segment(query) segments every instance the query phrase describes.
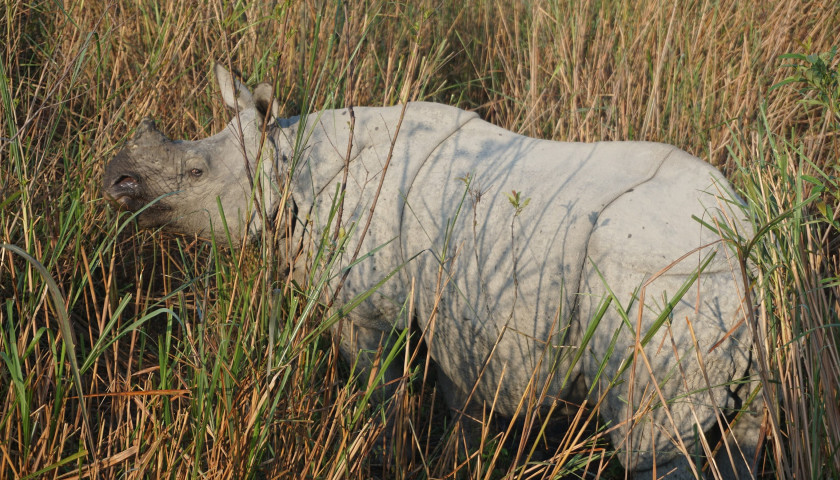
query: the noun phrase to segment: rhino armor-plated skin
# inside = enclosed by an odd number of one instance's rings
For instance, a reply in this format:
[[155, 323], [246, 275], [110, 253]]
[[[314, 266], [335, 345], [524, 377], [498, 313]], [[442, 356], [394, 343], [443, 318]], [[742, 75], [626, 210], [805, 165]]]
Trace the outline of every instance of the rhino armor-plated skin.
[[[407, 327], [400, 311], [414, 280], [416, 317], [427, 333], [427, 343], [450, 407], [461, 410], [476, 382], [469, 409], [495, 404], [497, 414], [513, 416], [524, 394], [539, 395], [548, 381], [544, 405], [563, 399], [579, 400], [584, 387], [591, 406], [606, 392], [599, 412], [610, 425], [613, 444], [631, 454], [618, 454], [625, 466], [648, 478], [655, 460], [660, 476], [675, 465], [678, 478], [693, 476], [674, 442], [676, 430], [690, 453], [698, 451], [696, 433], [719, 425], [719, 415], [741, 407], [751, 386], [735, 384], [748, 374], [750, 343], [746, 324], [727, 334], [744, 316], [737, 263], [717, 234], [695, 220], [730, 222], [744, 236], [752, 235], [729, 184], [716, 169], [672, 145], [641, 142], [565, 143], [528, 138], [497, 127], [464, 110], [433, 103], [408, 104], [361, 253], [377, 251], [352, 268], [336, 304], [345, 304], [398, 268], [398, 273], [348, 315], [351, 334], [342, 333], [341, 351], [352, 360], [361, 350], [375, 351], [390, 330]], [[260, 231], [259, 216], [246, 214], [250, 192], [242, 152], [255, 161], [264, 115], [271, 115], [267, 98], [255, 98], [225, 71], [216, 67], [224, 97], [239, 113], [223, 132], [198, 142], [171, 142], [145, 121], [128, 147], [107, 165], [105, 179], [106, 197], [135, 211], [159, 196], [177, 190], [138, 216], [142, 225], [166, 227], [179, 232], [222, 235], [216, 205], [219, 196], [229, 223], [236, 218], [233, 241]], [[261, 168], [265, 180], [291, 173], [292, 197], [307, 225], [294, 233], [317, 239], [324, 229], [344, 167], [351, 123], [348, 110], [330, 110], [272, 122]], [[403, 109], [355, 107], [355, 127], [342, 225], [364, 225]], [[617, 385], [607, 389], [627, 359], [634, 357], [641, 285], [677, 259], [690, 254], [645, 286], [640, 335], [643, 339], [668, 300], [679, 291], [713, 250], [717, 254], [670, 315], [671, 327], [661, 327], [643, 350], [669, 408], [663, 408], [642, 357], [618, 376]], [[616, 295], [587, 344], [579, 351], [591, 322], [610, 289]], [[757, 434], [754, 422], [738, 440], [747, 457], [754, 452]], [[278, 188], [263, 188], [262, 206], [276, 208]], [[360, 234], [351, 236], [338, 268], [348, 265]], [[637, 419], [632, 416], [650, 402], [654, 409]], [[518, 211], [509, 198], [515, 191], [520, 195]], [[628, 310], [629, 325], [616, 311]], [[730, 442], [733, 457], [741, 457], [737, 447]], [[189, 177], [199, 164], [199, 178]], [[290, 172], [290, 159], [300, 159]], [[633, 401], [628, 405], [632, 377]]]

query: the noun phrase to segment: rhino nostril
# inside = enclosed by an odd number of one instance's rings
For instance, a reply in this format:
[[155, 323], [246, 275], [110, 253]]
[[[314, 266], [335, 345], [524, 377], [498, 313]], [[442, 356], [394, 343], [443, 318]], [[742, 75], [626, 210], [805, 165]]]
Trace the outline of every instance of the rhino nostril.
[[114, 182], [114, 186], [129, 187], [129, 188], [137, 186], [139, 182], [136, 178], [130, 175], [122, 175]]

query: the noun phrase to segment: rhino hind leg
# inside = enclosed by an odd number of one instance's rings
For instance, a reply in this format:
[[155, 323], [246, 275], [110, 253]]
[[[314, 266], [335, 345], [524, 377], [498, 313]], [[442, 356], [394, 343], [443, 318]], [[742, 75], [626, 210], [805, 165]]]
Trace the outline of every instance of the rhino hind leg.
[[718, 451], [715, 457], [715, 462], [720, 472], [722, 478], [733, 478], [744, 479], [757, 478], [759, 474], [756, 460], [759, 456], [759, 449], [761, 442], [761, 430], [763, 419], [763, 403], [756, 399], [739, 417], [731, 426], [726, 438], [726, 442]]

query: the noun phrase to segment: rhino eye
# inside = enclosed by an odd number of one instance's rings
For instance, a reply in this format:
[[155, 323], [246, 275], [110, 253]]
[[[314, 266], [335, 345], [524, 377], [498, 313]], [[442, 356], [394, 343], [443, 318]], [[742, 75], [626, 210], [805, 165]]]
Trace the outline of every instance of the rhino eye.
[[196, 168], [192, 168], [189, 172], [191, 177], [196, 178], [198, 178], [202, 176], [203, 175], [203, 171], [200, 169]]

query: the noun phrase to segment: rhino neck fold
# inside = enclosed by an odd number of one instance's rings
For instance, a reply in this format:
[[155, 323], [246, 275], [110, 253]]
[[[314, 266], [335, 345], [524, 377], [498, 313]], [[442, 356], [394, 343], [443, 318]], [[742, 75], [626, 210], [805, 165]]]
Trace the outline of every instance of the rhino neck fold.
[[[327, 110], [310, 114], [304, 119], [297, 117], [278, 121], [278, 131], [274, 135], [278, 149], [289, 152], [289, 157], [298, 159], [291, 173], [293, 196], [303, 217], [317, 235], [326, 225], [336, 191], [335, 187], [345, 167], [349, 163], [348, 178], [342, 224], [346, 225], [363, 218], [370, 207], [385, 164], [391, 151], [391, 165], [383, 184], [382, 198], [405, 196], [419, 171], [434, 151], [470, 120], [477, 118], [477, 114], [446, 106], [413, 101], [406, 108], [399, 135], [393, 138], [403, 110], [401, 105], [382, 108], [356, 107], [354, 113], [356, 118], [352, 139], [353, 143], [349, 162], [346, 161], [347, 146], [350, 139], [350, 117], [347, 110]], [[404, 204], [399, 198], [390, 198], [376, 209], [388, 209], [387, 217], [399, 222]], [[376, 243], [370, 243], [368, 249], [377, 247]]]

